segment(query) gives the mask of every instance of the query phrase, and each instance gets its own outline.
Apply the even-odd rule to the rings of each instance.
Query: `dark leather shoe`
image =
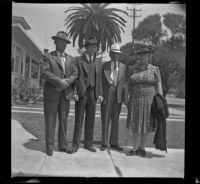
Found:
[[[139,155],[143,157],[146,157],[146,151],[141,149],[140,148],[140,152]]]
[[[53,155],[53,151],[48,151],[50,152],[46,152],[46,153],[48,156],[52,156]]]
[[[71,149],[68,147],[64,148],[60,148],[59,151],[61,152],[65,152],[69,154],[72,154],[73,153]]]
[[[117,145],[110,145],[110,148],[114,149],[118,151],[123,151],[123,148]]]
[[[72,149],[73,154],[74,153],[78,151],[78,147],[74,146]]]
[[[103,151],[107,148],[109,147],[106,145],[102,145],[100,148],[101,151]]]
[[[84,146],[85,149],[87,149],[92,152],[96,152],[96,149],[92,146]]]
[[[140,151],[139,149],[135,150],[131,150],[127,152],[126,153],[127,156],[139,155]]]

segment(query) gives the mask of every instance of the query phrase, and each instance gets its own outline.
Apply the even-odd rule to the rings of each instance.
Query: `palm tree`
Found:
[[[120,12],[126,14],[128,14],[124,11],[116,8],[105,8],[110,4],[104,3],[95,3],[91,4],[82,4],[81,3],[82,7],[72,7],[65,11],[65,13],[69,12],[73,13],[69,14],[65,20],[65,24],[67,28],[67,34],[70,36],[68,37],[73,39],[73,46],[75,46],[75,42],[77,38],[78,40],[78,44],[79,48],[83,48],[83,42],[90,37],[96,37],[96,38],[98,42],[101,46],[101,50],[104,51],[114,42],[121,42],[121,38],[120,34],[122,30],[124,32],[123,26],[124,27],[125,27],[126,19],[125,21],[122,17],[115,13],[116,12]]]

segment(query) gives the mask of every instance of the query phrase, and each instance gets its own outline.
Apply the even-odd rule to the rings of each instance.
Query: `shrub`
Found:
[[[16,85],[12,86],[12,104],[24,105],[27,104],[35,104],[40,94],[40,89],[35,87],[36,86],[30,86],[29,81],[28,79],[22,79],[19,85]]]

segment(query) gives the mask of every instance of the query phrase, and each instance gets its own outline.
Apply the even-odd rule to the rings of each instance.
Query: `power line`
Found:
[[[134,32],[136,19],[138,17],[141,17],[141,15],[138,16],[137,13],[137,11],[143,11],[141,9],[137,9],[134,7],[134,3],[133,5],[133,8],[128,8],[127,6],[127,10],[130,10],[132,14],[132,15],[129,15],[127,12],[127,16],[132,17],[133,17],[133,30]],[[133,45],[134,43],[134,38],[132,35],[133,41]],[[133,12],[134,13],[132,13],[132,12]]]

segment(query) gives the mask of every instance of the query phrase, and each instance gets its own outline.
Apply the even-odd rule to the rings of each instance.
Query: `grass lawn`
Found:
[[[40,140],[44,141],[45,139],[44,115],[42,114],[22,113],[12,112],[12,119],[19,121],[25,129],[36,137]],[[185,123],[183,122],[168,121],[167,124],[167,134],[168,148],[184,148],[185,136]],[[120,119],[119,126],[119,144],[123,146],[131,146],[133,141],[132,135],[131,131],[126,129],[126,120],[124,119]],[[101,120],[100,118],[96,118],[94,132],[94,143],[99,143],[100,145],[101,137]],[[74,116],[69,116],[68,121],[67,136],[67,140],[72,143],[74,128]],[[153,133],[148,136],[147,148],[148,147],[155,147],[153,143],[154,133]],[[81,140],[84,140],[84,125],[83,127],[81,138]],[[57,142],[57,128],[56,126],[55,142]],[[58,121],[57,124],[58,126]]]

